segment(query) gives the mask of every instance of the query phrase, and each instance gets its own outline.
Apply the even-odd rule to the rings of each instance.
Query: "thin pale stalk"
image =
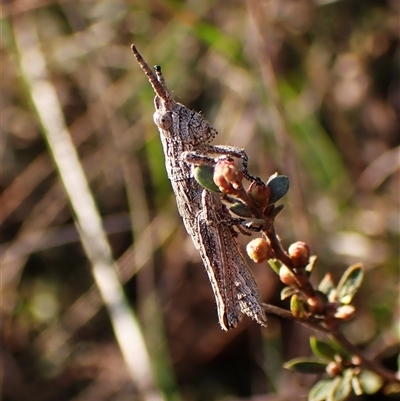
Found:
[[[157,388],[154,380],[149,357],[139,325],[135,316],[126,299],[116,271],[116,266],[92,195],[65,122],[55,89],[48,79],[45,57],[41,51],[34,22],[27,14],[15,20],[14,27],[14,32],[20,59],[20,68],[42,127],[47,142],[75,214],[75,221],[81,237],[82,244],[91,263],[94,279],[109,313],[118,344],[120,348],[129,372],[139,389],[144,399],[151,401],[164,399]]]

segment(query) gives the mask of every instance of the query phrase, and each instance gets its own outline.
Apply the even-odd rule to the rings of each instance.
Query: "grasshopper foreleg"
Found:
[[[212,157],[208,155],[213,154],[228,156],[241,159],[241,163],[242,165],[241,169],[245,178],[252,183],[253,181],[262,182],[262,180],[258,177],[252,176],[248,171],[248,156],[244,150],[240,148],[224,145],[205,145],[201,152],[199,151],[187,151],[182,153],[182,159],[187,162],[193,164],[202,164],[215,165],[217,161]]]
[[[255,181],[262,182],[260,178],[251,175],[248,171],[248,156],[244,150],[244,149],[236,147],[225,145],[207,145],[206,152],[212,154],[216,154],[225,155],[241,159],[242,167],[242,171],[245,178],[250,182]]]

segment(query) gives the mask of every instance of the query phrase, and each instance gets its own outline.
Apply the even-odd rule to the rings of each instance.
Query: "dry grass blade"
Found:
[[[27,15],[19,18],[15,21],[14,31],[20,58],[21,70],[32,97],[38,115],[51,152],[75,214],[76,222],[85,251],[92,264],[92,272],[101,295],[109,313],[116,337],[129,371],[145,400],[155,400],[162,399],[155,386],[147,350],[136,319],[124,295],[123,290],[116,272],[116,266],[111,254],[111,250],[85,176],[68,132],[55,90],[47,77],[46,63],[38,38],[35,34],[36,28],[32,18]]]

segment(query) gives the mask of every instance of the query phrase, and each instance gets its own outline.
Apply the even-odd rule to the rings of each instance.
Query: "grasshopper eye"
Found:
[[[173,121],[172,114],[171,112],[160,113],[156,112],[155,114],[154,112],[154,121],[155,123],[160,129],[165,130],[169,129],[172,125]]]

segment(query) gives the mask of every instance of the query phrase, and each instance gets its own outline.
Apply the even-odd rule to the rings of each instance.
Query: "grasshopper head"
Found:
[[[161,67],[156,65],[153,72],[137,50],[133,44],[131,48],[139,64],[147,76],[152,87],[156,95],[154,102],[156,111],[153,116],[154,121],[163,136],[182,142],[187,146],[194,146],[211,142],[217,133],[202,116],[202,115],[187,108],[181,104],[174,101],[166,86],[164,78],[161,72]]]

